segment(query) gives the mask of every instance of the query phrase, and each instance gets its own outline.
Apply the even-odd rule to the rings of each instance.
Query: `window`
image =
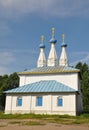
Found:
[[[17,100],[17,106],[22,106],[22,97],[18,97]]]
[[[63,106],[63,101],[62,97],[58,97],[57,102],[58,107],[59,106]]]
[[[42,106],[42,97],[37,97],[36,100],[36,106]]]

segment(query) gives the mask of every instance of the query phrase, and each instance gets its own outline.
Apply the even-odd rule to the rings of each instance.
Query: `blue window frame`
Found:
[[[57,101],[57,105],[61,107],[63,106],[63,101],[62,97],[58,97]]]
[[[17,100],[17,106],[22,106],[22,97],[18,97]]]
[[[37,97],[36,100],[36,106],[42,106],[42,97]]]

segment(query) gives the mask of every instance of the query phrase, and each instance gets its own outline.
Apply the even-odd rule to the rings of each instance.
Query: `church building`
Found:
[[[52,37],[50,41],[51,48],[48,56],[48,58],[46,61],[45,53],[44,36],[41,37],[40,52],[37,62],[37,67],[30,70],[27,70],[22,72],[18,72],[18,73],[20,80],[19,87],[6,91],[6,97],[5,114],[8,114],[13,113],[11,114],[19,113],[23,114],[25,113],[44,114],[54,114],[65,115],[63,114],[73,115],[75,116],[81,113],[83,108],[82,107],[82,97],[80,79],[81,81],[80,70],[70,66],[69,63],[67,55],[66,50],[67,45],[64,40],[64,33],[62,36],[62,40],[61,49],[62,49],[60,57],[57,56],[56,49],[56,45],[57,41],[55,38],[54,28],[52,28]]]

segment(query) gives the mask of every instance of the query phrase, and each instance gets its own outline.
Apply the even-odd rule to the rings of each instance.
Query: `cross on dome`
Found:
[[[44,43],[44,35],[41,35],[41,42]]]
[[[67,44],[64,42],[65,38],[65,34],[62,34],[62,42],[61,47],[67,47]]]
[[[58,41],[55,39],[55,28],[53,26],[51,30],[52,32],[52,37],[49,42],[54,44]]]
[[[41,35],[41,41],[40,48],[45,48],[44,41],[44,35]]]
[[[62,39],[64,44],[65,34],[62,34]]]
[[[52,28],[52,37],[54,37],[55,32],[55,28],[53,26]]]

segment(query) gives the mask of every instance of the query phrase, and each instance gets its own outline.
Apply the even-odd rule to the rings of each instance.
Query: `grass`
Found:
[[[23,125],[31,126],[38,125],[44,125],[46,124],[39,121],[12,121],[8,123],[10,124]]]
[[[39,121],[28,121],[30,122],[25,122],[24,125],[31,125],[29,126],[38,125],[44,125],[46,124]]]
[[[10,122],[8,123],[10,124],[21,124],[21,121],[12,121]]]
[[[13,118],[20,119],[52,119],[50,118],[54,119],[65,118],[70,118],[75,116],[63,115],[54,115],[40,114],[4,114],[2,111],[0,114],[0,119],[15,119]]]
[[[8,125],[0,125],[0,127],[6,127]]]
[[[48,122],[60,124],[89,124],[89,114],[81,114],[80,116],[76,116],[62,115],[44,115],[36,114],[38,115],[34,114],[8,114],[0,113],[0,119],[29,119],[33,120],[29,122],[27,121],[22,124],[27,125],[43,125],[45,124],[41,122]],[[13,124],[17,123],[15,124],[20,124],[20,122],[16,121],[18,122],[12,122]]]

